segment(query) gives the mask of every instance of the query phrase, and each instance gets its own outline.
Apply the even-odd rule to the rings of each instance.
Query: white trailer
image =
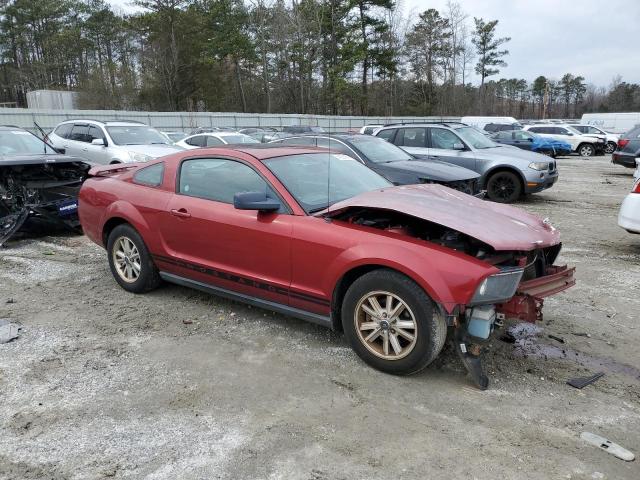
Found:
[[[77,101],[78,93],[71,91],[43,90],[35,90],[27,93],[27,105],[29,109],[65,110],[77,108]]]
[[[580,123],[595,126],[612,133],[623,134],[630,130],[640,123],[640,112],[631,112],[627,113],[591,113],[583,114]]]

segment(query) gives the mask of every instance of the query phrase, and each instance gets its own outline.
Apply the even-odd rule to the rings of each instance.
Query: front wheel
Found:
[[[356,354],[367,364],[386,373],[402,375],[417,373],[431,363],[441,351],[445,341],[447,329],[444,319],[435,309],[432,301],[422,288],[406,276],[392,270],[380,269],[368,273],[357,279],[349,288],[343,301],[341,314],[344,332]]]
[[[581,144],[578,149],[578,152],[580,156],[586,157],[590,157],[595,155],[595,149],[592,145],[588,144]]]
[[[491,175],[487,182],[487,195],[490,200],[499,203],[511,203],[516,201],[522,193],[522,185],[519,178],[515,173],[507,171],[500,171]]]
[[[617,146],[618,145],[614,142],[607,142],[605,149],[605,153],[610,154],[611,154],[616,150]]]
[[[123,289],[133,293],[141,293],[149,291],[157,287],[161,281],[158,271],[140,234],[130,224],[121,224],[114,228],[108,236],[107,247],[109,265],[114,278]]]

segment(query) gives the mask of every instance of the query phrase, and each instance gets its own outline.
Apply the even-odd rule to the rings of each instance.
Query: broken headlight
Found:
[[[498,303],[506,301],[512,298],[516,291],[523,274],[523,268],[506,268],[500,272],[489,276],[483,280],[477,288],[470,303],[472,305]]]

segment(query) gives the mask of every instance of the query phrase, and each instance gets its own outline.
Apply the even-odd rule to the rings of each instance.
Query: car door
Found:
[[[221,158],[193,158],[182,161],[179,167],[176,191],[169,201],[160,223],[161,236],[172,265],[166,266],[172,273],[210,285],[246,295],[288,305],[288,291],[290,280],[291,215],[286,205],[278,212],[267,213],[234,209],[233,198],[236,193],[248,191],[263,191],[274,198],[279,198],[265,179],[248,164],[235,159]]]
[[[429,159],[444,161],[464,167],[476,171],[476,160],[474,152],[470,150],[463,140],[452,131],[444,128],[430,127],[428,130],[428,138],[429,144],[428,153]],[[461,145],[465,149],[458,149]]]
[[[94,125],[89,125],[86,144],[83,148],[84,156],[89,162],[99,164],[109,164],[110,160],[107,147],[104,143],[105,141],[105,137],[101,129]],[[90,143],[95,139],[99,139],[103,141],[103,145],[95,145]]]
[[[409,153],[415,155],[424,157],[429,154],[427,144],[427,129],[424,127],[403,127],[398,129],[393,139],[393,143]]]
[[[521,130],[515,130],[510,132],[503,132],[506,134],[510,133],[512,138],[510,144],[522,149],[527,150],[531,150],[533,145],[532,138],[526,134]]]
[[[63,144],[62,148],[64,148],[67,155],[77,156],[86,160],[87,151],[86,147],[89,133],[89,125],[85,123],[74,123],[67,139]]]

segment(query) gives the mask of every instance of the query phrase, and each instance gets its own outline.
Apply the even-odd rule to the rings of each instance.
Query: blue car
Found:
[[[498,143],[514,146],[519,148],[554,157],[564,155],[568,155],[573,151],[569,143],[545,137],[523,130],[512,130],[510,131],[500,131],[492,135],[492,140]]]

